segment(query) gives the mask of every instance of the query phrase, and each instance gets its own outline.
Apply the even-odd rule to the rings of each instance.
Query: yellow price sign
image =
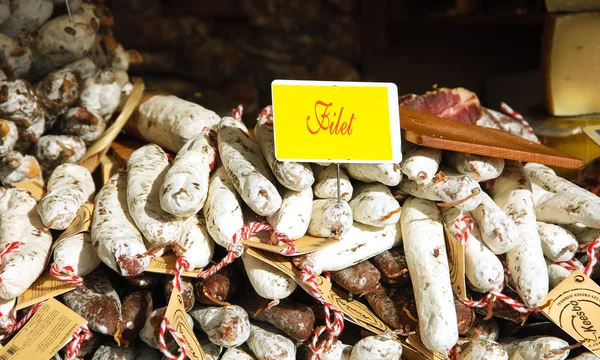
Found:
[[[401,143],[397,87],[393,83],[275,80],[272,84],[272,94],[274,117],[275,151],[276,158],[281,161],[356,163],[397,163],[401,161]]]

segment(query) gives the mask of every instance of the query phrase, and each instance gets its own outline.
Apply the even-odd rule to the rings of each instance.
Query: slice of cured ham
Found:
[[[425,112],[432,115],[469,124],[475,124],[478,119],[482,116],[482,108],[476,94],[464,88],[456,88],[452,89],[446,88],[439,88],[421,95],[410,94],[399,97],[399,104]]]

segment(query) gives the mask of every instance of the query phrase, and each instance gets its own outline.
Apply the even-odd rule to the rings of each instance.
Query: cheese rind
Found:
[[[571,11],[576,12],[589,11],[600,10],[600,1],[596,0],[546,0],[546,6],[548,12]]]
[[[549,16],[545,24],[542,54],[545,87],[546,103],[549,113],[558,116],[569,116],[600,113],[600,12],[589,12]]]

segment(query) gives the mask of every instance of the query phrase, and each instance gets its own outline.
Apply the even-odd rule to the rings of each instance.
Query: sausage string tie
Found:
[[[7,244],[1,249],[0,250],[0,266],[2,265],[1,261],[3,256],[8,254],[21,248],[25,245],[24,243],[19,241],[15,241]],[[0,282],[2,281],[0,277]]]
[[[457,218],[454,224],[454,230],[455,228],[454,236],[460,243],[461,245],[465,245],[469,237],[475,226],[475,222],[471,217],[467,215],[462,216]],[[465,224],[462,227],[461,224]]]
[[[575,262],[571,259],[572,260],[560,262],[556,262],[555,264],[560,266],[571,272],[577,270],[578,267]]]
[[[11,313],[10,324],[6,328],[4,333],[0,335],[0,340],[3,340],[9,337],[23,327],[39,309],[43,305],[45,301],[43,301],[33,305],[21,320],[17,321],[17,311],[13,309]]]
[[[583,271],[587,276],[591,276],[592,272],[593,274],[594,266],[598,263],[597,252],[600,248],[600,237],[593,240],[588,246],[584,245],[585,250],[589,258],[588,262]]]
[[[81,346],[83,342],[92,338],[92,334],[87,325],[88,324],[84,324],[76,330],[72,337],[72,339],[67,345],[65,349],[66,360],[72,360],[77,359],[80,351]]]
[[[535,135],[535,133],[532,127],[531,126],[524,118],[521,114],[513,110],[510,106],[503,102],[501,104],[501,110],[511,117],[519,121],[527,130],[531,135]]]
[[[60,280],[73,285],[79,286],[83,284],[83,278],[75,274],[74,270],[72,266],[68,265],[60,269],[56,263],[53,263],[50,267],[49,271],[52,276]]]
[[[173,327],[165,315],[161,322],[158,342],[162,353],[170,360],[186,360],[188,348],[185,340],[181,334]],[[172,287],[180,292],[181,292],[181,274],[190,267],[190,265],[185,256],[180,256],[177,261],[175,267],[175,275],[172,282]],[[177,356],[172,354],[168,349],[165,339],[166,329],[170,332],[173,337],[177,340],[180,345],[180,351]]]
[[[200,278],[205,278],[214,274],[226,266],[232,263],[234,260],[242,255],[244,251],[244,245],[240,243],[240,241],[249,239],[260,231],[266,231],[271,233],[271,237],[288,245],[285,249],[281,250],[280,253],[284,255],[294,255],[297,251],[294,242],[288,238],[285,234],[274,231],[270,224],[264,221],[257,222],[252,222],[244,225],[234,234],[230,243],[228,246],[228,254],[217,264],[212,267],[201,272],[198,276]]]
[[[294,265],[302,269],[300,272],[302,282],[309,287],[311,295],[324,305],[325,325],[317,328],[310,344],[311,349],[313,353],[311,360],[314,359],[321,360],[321,355],[341,333],[344,327],[344,316],[342,312],[336,308],[324,298],[318,289],[317,278],[312,264],[300,264],[297,257],[293,259]],[[329,338],[324,343],[319,346],[317,344],[321,336],[326,330],[329,334]],[[324,272],[325,277],[330,281],[330,275],[328,272]],[[331,315],[333,311],[333,322]]]

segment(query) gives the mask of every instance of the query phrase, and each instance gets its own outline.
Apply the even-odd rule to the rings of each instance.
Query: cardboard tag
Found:
[[[297,250],[294,255],[299,255],[309,253],[326,247],[340,241],[333,238],[323,238],[306,235],[301,238],[293,241]],[[287,248],[287,244],[277,245],[271,245],[261,241],[258,237],[253,237],[248,240],[242,240],[241,243],[247,246],[271,252],[278,253],[282,250]]]
[[[176,254],[170,252],[166,254],[155,258],[151,261],[149,267],[144,271],[149,272],[163,274],[176,275],[175,266],[178,258]],[[182,276],[197,278],[200,273],[203,269],[201,268],[191,270],[182,272]]]
[[[15,309],[19,310],[45,300],[52,298],[70,291],[74,290],[76,286],[59,280],[54,277],[46,270],[24,293],[17,298]]]
[[[394,83],[274,80],[271,87],[273,104],[275,152],[276,158],[281,161],[356,163],[399,163],[402,159],[397,88]]]
[[[92,221],[92,215],[94,210],[94,206],[91,202],[86,202],[78,211],[75,218],[71,224],[61,234],[58,238],[57,241],[73,236],[80,233],[89,231]]]
[[[465,262],[465,246],[460,243],[448,230],[444,225],[447,252],[449,267],[449,271],[452,288],[455,295],[464,300],[467,299],[466,295]]]
[[[600,145],[600,125],[591,125],[584,127],[583,130],[599,147]]]
[[[386,331],[391,331],[391,329],[369,310],[367,306],[356,300],[347,298],[344,293],[332,290],[331,282],[322,276],[317,276],[317,281],[318,289],[322,296],[335,307],[344,313],[348,320],[374,333],[379,334]],[[289,258],[278,254],[250,248],[247,248],[246,253],[280,270],[295,280],[302,288],[311,293],[310,288],[305,285],[301,279],[300,270],[293,265]]]
[[[29,191],[38,202],[45,194],[46,190],[44,183],[36,179],[31,179],[16,183],[15,182],[14,186]]]
[[[166,311],[165,317],[169,320],[170,323],[184,339],[188,349],[187,356],[193,360],[207,360],[201,346],[187,320],[187,314],[184,305],[183,299],[180,293],[177,289],[173,289]],[[175,337],[175,339],[180,346],[181,344],[179,339]]]
[[[406,342],[422,354],[428,359],[433,360],[444,360],[445,356],[437,352],[429,351],[422,342],[418,333],[408,336]]]
[[[541,310],[546,316],[571,336],[596,355],[600,356],[600,286],[579,270],[576,270],[568,277],[552,290],[549,293],[542,303]]]
[[[49,359],[60,350],[79,327],[87,322],[86,320],[61,303],[54,299],[49,299],[36,313],[18,333],[0,351],[0,360],[9,360]]]

